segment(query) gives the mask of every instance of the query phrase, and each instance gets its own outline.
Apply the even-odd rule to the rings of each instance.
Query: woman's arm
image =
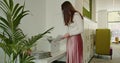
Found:
[[[76,35],[82,33],[84,30],[84,25],[83,20],[79,14],[80,13],[75,13],[74,16],[73,20],[75,24],[74,23],[73,28],[70,28],[72,29],[68,31],[69,35],[71,36],[72,35]]]

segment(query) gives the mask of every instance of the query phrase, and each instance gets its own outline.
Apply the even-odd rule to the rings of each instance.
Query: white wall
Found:
[[[98,23],[97,21],[98,25],[98,28],[108,28],[108,18],[107,20],[108,16],[107,10],[100,10],[98,13]]]
[[[46,0],[26,0],[26,2],[25,9],[30,10],[30,14],[28,16],[24,17],[23,21],[22,21],[20,26],[23,30],[24,33],[27,34],[27,37],[30,37],[39,33],[43,33],[45,30],[46,23],[45,25],[46,21]],[[51,46],[47,45],[48,47],[43,46],[46,44],[48,44],[48,41],[43,39],[39,39],[41,40],[37,41],[36,49],[37,51],[45,49],[45,51],[50,49],[47,49]],[[18,0],[20,1],[16,0],[18,2],[22,4],[25,2],[20,0]]]
[[[96,0],[96,11],[107,9],[109,11],[115,11],[120,10],[120,3],[119,5],[120,1],[120,0],[114,0],[114,3],[113,0]]]
[[[92,20],[96,22],[96,0],[92,0]]]
[[[82,12],[83,8],[82,10],[83,4],[83,0],[75,0],[75,6],[76,10],[77,10],[82,13]]]
[[[0,63],[4,63],[4,53],[2,49],[0,47]]]
[[[54,37],[56,37],[58,35],[62,35],[66,33],[66,27],[64,25],[62,13],[61,8],[61,4],[66,0],[46,0],[46,29],[50,28],[51,27],[55,27],[54,30],[53,30],[51,35]],[[74,0],[69,0],[73,5],[74,5]]]
[[[26,35],[27,33],[27,37],[28,35],[29,37],[36,34],[41,33],[44,31],[45,31],[45,9],[46,3],[45,5],[45,0],[25,0],[26,1],[25,4],[25,10],[29,10],[30,12],[31,13],[23,18],[21,23],[20,26],[23,30]],[[24,0],[16,0],[14,1],[22,4],[21,5],[24,3]]]

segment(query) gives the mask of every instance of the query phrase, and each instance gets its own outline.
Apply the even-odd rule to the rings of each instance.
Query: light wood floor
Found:
[[[90,63],[120,63],[120,44],[113,44],[112,42],[111,46],[113,50],[113,56],[111,61],[110,56],[103,56],[103,55],[99,57],[94,57],[91,61]]]

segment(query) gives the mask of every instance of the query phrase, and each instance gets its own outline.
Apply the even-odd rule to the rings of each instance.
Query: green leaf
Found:
[[[2,25],[0,25],[0,28],[6,32],[8,32],[8,29]]]
[[[3,14],[7,15],[7,11],[1,7],[0,8],[3,12]]]
[[[20,42],[26,37],[21,29],[17,29],[14,33],[13,35],[15,36],[13,38],[15,39],[15,43],[18,44],[20,43],[18,42]]]
[[[44,35],[50,32],[50,30],[54,29],[52,28],[54,27],[51,28],[44,32],[44,33],[33,36],[30,38],[28,40],[25,44],[25,45],[30,47],[31,48],[37,41],[38,40],[44,36],[42,35]]]
[[[0,47],[4,50],[5,54],[6,52],[9,57],[10,57],[10,56],[12,52],[10,48],[12,47],[10,47],[4,43],[0,43]]]
[[[6,25],[9,27],[9,24],[6,19],[0,16],[0,21],[1,21]]]
[[[9,30],[10,29],[3,26],[1,24],[0,27],[9,37],[10,39],[11,37],[11,31]]]
[[[24,53],[25,54],[21,54],[20,57],[20,63],[34,63],[32,60],[36,59],[32,56],[30,56]]]
[[[0,1],[0,6],[5,10],[9,9],[9,7],[2,1]]]
[[[12,16],[16,13],[16,9],[18,9],[19,5],[19,3],[17,3],[14,7],[12,12]]]
[[[16,19],[15,19],[13,23],[14,27],[18,27],[18,24],[19,26],[21,19],[25,16],[29,14],[27,12],[26,14],[20,13],[22,14],[18,15]]]
[[[0,23],[0,26],[2,26],[7,29],[8,29],[8,26],[4,25],[6,24]]]
[[[21,7],[17,7],[19,8],[15,10],[17,12],[14,13],[13,20],[14,20],[21,10],[22,10],[23,6],[19,6]]]
[[[9,5],[7,1],[8,0],[3,0],[3,1],[6,5],[9,9]]]
[[[10,8],[11,12],[12,10],[14,5],[13,4],[13,0],[9,0]]]
[[[4,35],[0,34],[0,38],[3,40],[9,39]]]
[[[43,33],[41,34],[44,35],[47,33],[50,33],[50,29],[51,30],[55,28],[53,27],[49,29]]]

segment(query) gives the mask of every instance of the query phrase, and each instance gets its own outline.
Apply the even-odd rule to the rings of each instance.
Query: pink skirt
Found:
[[[79,35],[75,35],[68,38],[67,45],[67,49],[66,47],[67,51],[67,62],[65,63],[83,63],[83,43],[82,39],[81,34],[77,34]]]

